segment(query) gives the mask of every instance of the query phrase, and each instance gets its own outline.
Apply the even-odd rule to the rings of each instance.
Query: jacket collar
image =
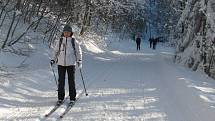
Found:
[[[73,38],[71,37],[67,37],[67,40],[71,40]],[[66,40],[66,37],[63,37],[63,40]]]

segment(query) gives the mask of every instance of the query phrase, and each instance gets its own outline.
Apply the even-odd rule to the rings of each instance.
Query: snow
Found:
[[[145,42],[142,43],[143,49],[137,53],[134,41],[122,41],[109,44],[107,49],[90,39],[86,42],[82,43],[84,48],[83,65],[83,72],[86,85],[89,96],[81,95],[80,99],[63,120],[82,121],[214,121],[215,117],[215,81],[207,77],[206,75],[199,72],[194,72],[173,63],[174,49],[165,47],[158,45],[157,51],[149,49],[149,43]],[[35,121],[55,121],[65,108],[65,104],[61,107],[52,115],[46,119],[43,117],[51,108],[57,100],[56,86],[54,80],[49,64],[51,53],[47,46],[38,44],[40,45],[33,45],[37,50],[34,54],[27,59],[23,64],[30,65],[25,68],[16,68],[14,65],[9,68],[13,72],[11,76],[1,78],[0,83],[0,120]],[[77,70],[76,81],[76,86],[79,95],[83,88],[80,76]],[[15,57],[0,59],[5,63]],[[5,71],[0,71],[0,75],[4,72]],[[68,90],[68,84],[65,89]],[[56,66],[55,73],[57,73]],[[18,63],[20,63],[22,58]]]
[[[184,10],[183,10],[177,25],[178,27],[176,34],[177,36],[175,40],[177,43],[177,49],[176,62],[186,66],[190,68],[195,71],[203,71],[212,77],[214,77],[213,69],[213,61],[210,61],[210,57],[211,59],[213,54],[214,26],[214,12],[213,8],[214,0],[207,0],[209,1],[201,0],[198,1],[194,0],[189,0],[186,2],[186,6]],[[182,34],[181,31],[182,23],[184,28],[184,32]],[[202,23],[202,28],[198,28]],[[197,19],[202,18],[201,22]],[[204,27],[205,29],[205,34],[203,29]],[[204,61],[204,55],[206,59]],[[204,70],[208,69],[208,72]],[[205,19],[205,24],[203,19]]]
[[[89,42],[85,42],[85,44],[84,44],[87,50],[91,51],[93,53],[103,53],[104,51],[100,49],[94,41],[87,41]]]

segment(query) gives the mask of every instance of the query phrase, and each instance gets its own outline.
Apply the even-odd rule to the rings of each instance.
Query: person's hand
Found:
[[[82,67],[82,61],[78,61],[77,64],[78,64],[78,68],[81,69]]]
[[[53,66],[54,63],[55,65],[55,61],[53,60],[50,61],[51,66]]]

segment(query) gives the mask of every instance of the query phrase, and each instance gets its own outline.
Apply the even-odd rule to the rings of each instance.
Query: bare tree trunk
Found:
[[[210,76],[211,76],[211,72],[210,69],[211,69],[214,56],[214,51],[212,47],[212,52],[211,57],[209,61],[209,65],[207,70],[207,74]]]
[[[28,6],[28,0],[25,0],[23,1],[21,7],[22,5],[21,11],[24,15],[26,9]]]
[[[16,12],[14,12],[13,17],[11,24],[9,28],[9,30],[7,34],[7,36],[1,48],[4,49],[6,45],[9,38],[9,36],[11,32],[11,30],[15,21],[16,16]]]
[[[25,31],[25,32],[18,37],[15,41],[11,41],[8,45],[9,46],[11,46],[18,42],[30,29],[31,28],[34,26],[35,22],[32,22]]]
[[[4,5],[0,14],[0,20],[2,16],[2,15],[5,10],[5,9],[9,3],[10,1],[11,0],[7,0],[7,2],[5,6]]]
[[[59,15],[53,28],[53,29],[50,34],[48,41],[50,44],[52,41],[52,39],[56,31],[57,27],[58,24],[60,19],[60,15]]]
[[[39,19],[39,20],[36,25],[34,29],[35,31],[37,29],[39,25],[41,20],[42,20],[43,17],[44,19],[44,15],[46,8],[43,8],[43,10]]]
[[[107,34],[109,25],[107,21],[106,23],[106,27],[104,35],[104,42],[105,40],[105,35]],[[97,28],[98,28],[98,27],[97,26]]]
[[[31,1],[26,1],[26,6],[27,6],[24,17],[24,23],[28,22],[28,20],[26,19],[28,19],[30,4],[29,6],[30,2]]]
[[[49,37],[48,42],[50,43],[49,46],[50,47],[51,47],[51,43],[52,43],[54,37],[57,30],[57,26],[55,26],[52,31]]]
[[[0,25],[0,30],[4,22],[7,15],[7,13],[5,13],[5,14],[2,21]]]
[[[82,25],[80,33],[80,35],[83,35],[87,28],[87,24],[89,20],[90,22],[90,2],[89,4],[90,0],[85,0],[86,8],[85,7],[85,12]]]
[[[38,6],[36,15],[39,16],[40,9],[42,5],[43,1],[44,0],[40,0],[39,6]]]
[[[27,17],[28,19],[27,18],[29,25],[31,23],[32,19],[34,16],[36,12],[36,3],[32,2],[31,4],[32,6],[30,8],[29,16]]]
[[[11,37],[12,39],[13,37],[15,32],[21,18],[21,17],[20,15],[15,26],[12,32]]]

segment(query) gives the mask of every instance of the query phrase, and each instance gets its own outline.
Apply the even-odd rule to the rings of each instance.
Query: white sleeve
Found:
[[[80,44],[76,39],[75,41],[76,53],[77,57],[77,61],[82,61],[82,50]]]

